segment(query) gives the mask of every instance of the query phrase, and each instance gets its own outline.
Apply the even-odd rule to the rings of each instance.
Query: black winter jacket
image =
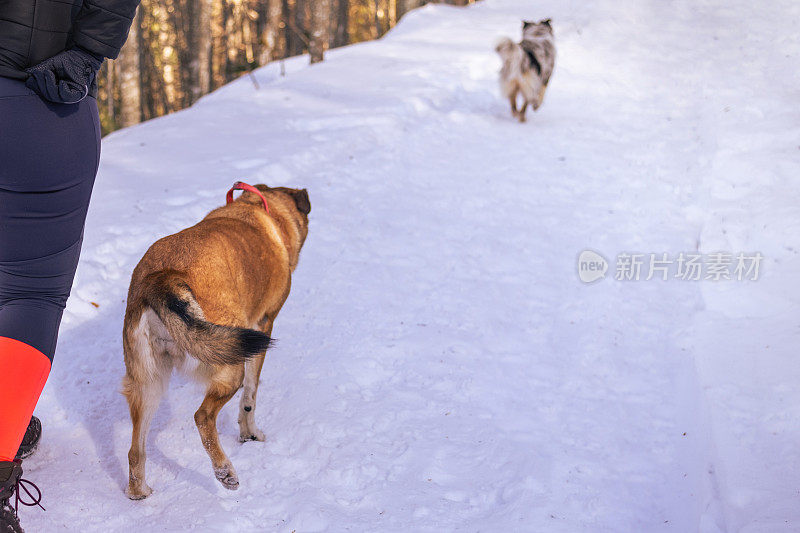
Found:
[[[102,57],[116,58],[126,39],[139,0],[0,0],[0,76],[25,80],[28,76],[25,69],[76,45]]]

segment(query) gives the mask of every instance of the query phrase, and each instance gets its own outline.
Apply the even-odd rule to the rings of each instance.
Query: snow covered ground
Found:
[[[288,62],[285,78],[274,64],[257,71],[260,91],[245,77],[205,98],[191,109],[107,137],[81,264],[66,316],[53,372],[37,410],[46,427],[39,453],[25,463],[27,476],[44,489],[46,513],[25,508],[21,517],[29,531],[313,531],[750,532],[800,531],[800,364],[795,360],[800,340],[800,105],[800,3],[780,0],[767,6],[741,0],[590,2],[487,0],[467,9],[432,5],[412,13],[384,39],[331,52],[324,64],[306,68],[303,57]],[[221,440],[240,475],[241,489],[229,493],[215,480],[192,419],[203,389],[177,375],[153,423],[147,467],[153,496],[136,503],[124,497],[131,426],[119,386],[123,371],[120,335],[127,286],[132,268],[153,240],[194,223],[217,205],[235,179],[308,188],[313,206],[311,229],[287,304],[276,324],[277,345],[265,364],[256,417],[267,442],[238,444],[237,398],[220,413]],[[495,38],[518,35],[520,19],[553,17],[559,57],[545,104],[524,126],[512,121],[496,87]],[[613,261],[619,253],[719,252],[762,252],[759,281],[616,281]],[[596,250],[613,263],[606,279],[583,285],[576,274],[576,257],[584,249]]]

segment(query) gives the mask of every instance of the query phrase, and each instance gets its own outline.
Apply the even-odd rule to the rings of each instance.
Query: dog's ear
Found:
[[[548,18],[548,19],[543,20],[539,23],[542,24],[544,24],[548,26],[548,27],[552,27],[551,26],[552,19]]]
[[[310,214],[311,206],[308,194],[306,189],[301,189],[299,190],[294,190],[290,193],[294,200],[298,211],[306,215]]]
[[[524,29],[528,27],[528,26],[535,25],[535,23],[530,21],[523,20],[522,23],[523,30]]]

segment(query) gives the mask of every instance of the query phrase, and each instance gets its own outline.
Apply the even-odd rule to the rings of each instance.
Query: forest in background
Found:
[[[326,49],[379,38],[395,25],[406,12],[430,2],[430,0],[142,0],[125,46],[116,60],[106,61],[99,76],[100,93],[98,97],[103,133],[109,132],[188,107],[205,94],[268,62],[307,53],[311,63],[322,61]],[[444,0],[449,5],[466,5],[476,0]]]

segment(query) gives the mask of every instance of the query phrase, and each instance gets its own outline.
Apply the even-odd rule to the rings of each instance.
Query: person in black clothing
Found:
[[[42,427],[32,414],[51,368],[61,316],[71,287],[80,252],[85,219],[99,161],[100,143],[96,74],[105,58],[116,58],[127,37],[139,0],[3,0],[0,4],[0,533],[22,532],[17,513],[18,503],[37,504],[40,495],[31,502],[19,499],[21,489],[30,496],[32,484],[23,484],[20,456],[30,452]]]

